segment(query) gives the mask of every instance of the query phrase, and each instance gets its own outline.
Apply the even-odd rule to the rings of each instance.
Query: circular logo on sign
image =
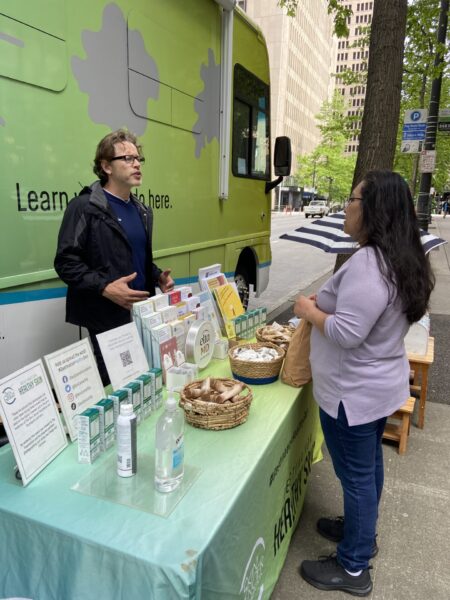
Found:
[[[13,404],[16,398],[15,397],[15,393],[13,389],[14,388],[8,387],[2,390],[3,399],[5,403],[9,405]]]
[[[186,340],[186,358],[188,362],[192,362],[196,364],[201,368],[207,367],[213,355],[215,339],[215,333],[213,327],[209,321],[197,321],[189,329]]]
[[[414,121],[418,121],[421,117],[421,112],[419,111],[413,111],[411,114],[411,120]]]

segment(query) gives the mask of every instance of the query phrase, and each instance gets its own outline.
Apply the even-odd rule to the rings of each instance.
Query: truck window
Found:
[[[270,176],[270,142],[269,121],[270,117],[269,108],[269,86],[264,83],[240,65],[236,64],[234,72],[233,136],[232,155],[232,169],[233,175],[240,177],[268,180]]]

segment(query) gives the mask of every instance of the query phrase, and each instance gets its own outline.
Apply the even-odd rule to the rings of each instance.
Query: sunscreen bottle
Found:
[[[117,472],[120,477],[130,477],[136,474],[137,470],[137,441],[136,437],[137,419],[133,411],[133,405],[123,403],[120,407],[120,413],[117,419],[116,435],[117,443]]]

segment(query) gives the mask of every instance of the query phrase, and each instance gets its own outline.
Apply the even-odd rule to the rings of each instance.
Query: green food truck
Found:
[[[70,199],[95,179],[92,168],[96,143],[110,131],[124,126],[138,136],[147,161],[143,169],[143,183],[136,193],[154,212],[154,262],[170,269],[178,285],[196,281],[198,268],[220,262],[228,278],[235,278],[243,296],[252,284],[258,295],[267,287],[271,261],[270,238],[270,190],[290,169],[290,140],[281,137],[274,153],[276,181],[271,181],[269,64],[266,44],[260,31],[231,0],[26,0],[1,3],[0,20],[0,133],[2,138],[0,290],[0,378],[45,354],[77,340],[82,332],[63,321],[66,289],[52,268],[61,217]]]

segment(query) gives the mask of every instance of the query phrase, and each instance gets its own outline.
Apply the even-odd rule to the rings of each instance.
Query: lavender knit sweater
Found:
[[[339,403],[343,403],[350,426],[367,423],[392,414],[409,398],[409,366],[404,345],[404,337],[408,329],[408,322],[396,297],[395,289],[384,281],[379,270],[374,249],[370,247],[362,247],[320,288],[317,298],[317,307],[330,315],[325,322],[325,336],[313,326],[311,341],[311,360],[314,396],[320,407],[333,418],[337,418]]]

